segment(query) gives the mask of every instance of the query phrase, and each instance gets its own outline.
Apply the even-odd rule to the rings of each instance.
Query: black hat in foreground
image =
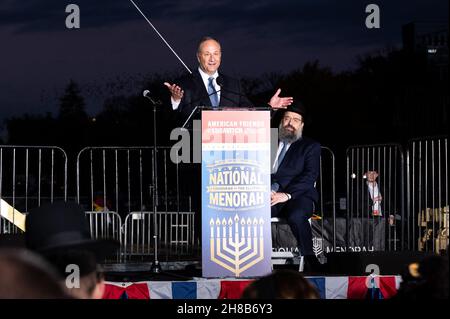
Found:
[[[84,210],[79,204],[71,202],[56,202],[44,205],[31,210],[26,218],[26,223],[25,242],[28,249],[44,254],[53,254],[70,250],[86,251],[91,252],[99,259],[109,256],[115,253],[119,247],[119,243],[113,240],[99,239],[92,239],[90,235],[89,228]]]

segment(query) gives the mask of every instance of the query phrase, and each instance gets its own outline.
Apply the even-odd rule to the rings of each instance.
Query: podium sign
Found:
[[[270,111],[263,111],[235,110],[231,111],[202,111],[202,268],[204,277],[249,277],[266,275],[271,272],[271,249],[270,174]]]

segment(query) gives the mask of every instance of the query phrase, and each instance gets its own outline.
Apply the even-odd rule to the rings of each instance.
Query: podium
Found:
[[[272,249],[271,234],[270,181],[270,111],[266,109],[221,108],[220,110],[201,110],[201,119],[202,159],[201,163],[202,181],[201,185],[202,201],[202,275],[207,278],[228,277],[253,277],[266,275],[271,272],[271,253]]]

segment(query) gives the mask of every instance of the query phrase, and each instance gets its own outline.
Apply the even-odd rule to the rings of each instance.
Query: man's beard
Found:
[[[295,128],[289,125],[287,126],[290,127],[294,130],[292,131],[290,131],[285,128],[282,123],[280,123],[279,128],[279,139],[284,142],[291,143],[292,143],[298,140],[302,135],[302,131],[300,128],[297,130],[295,130]]]

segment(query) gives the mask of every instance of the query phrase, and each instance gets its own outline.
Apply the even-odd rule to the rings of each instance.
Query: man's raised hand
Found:
[[[269,105],[274,109],[284,109],[286,108],[293,103],[293,97],[280,97],[281,89],[278,89],[271,99],[270,100]]]
[[[175,84],[171,84],[167,82],[164,82],[164,84],[169,90],[171,94],[172,98],[175,102],[179,102],[182,98],[184,94],[184,90],[183,90],[178,86]]]

